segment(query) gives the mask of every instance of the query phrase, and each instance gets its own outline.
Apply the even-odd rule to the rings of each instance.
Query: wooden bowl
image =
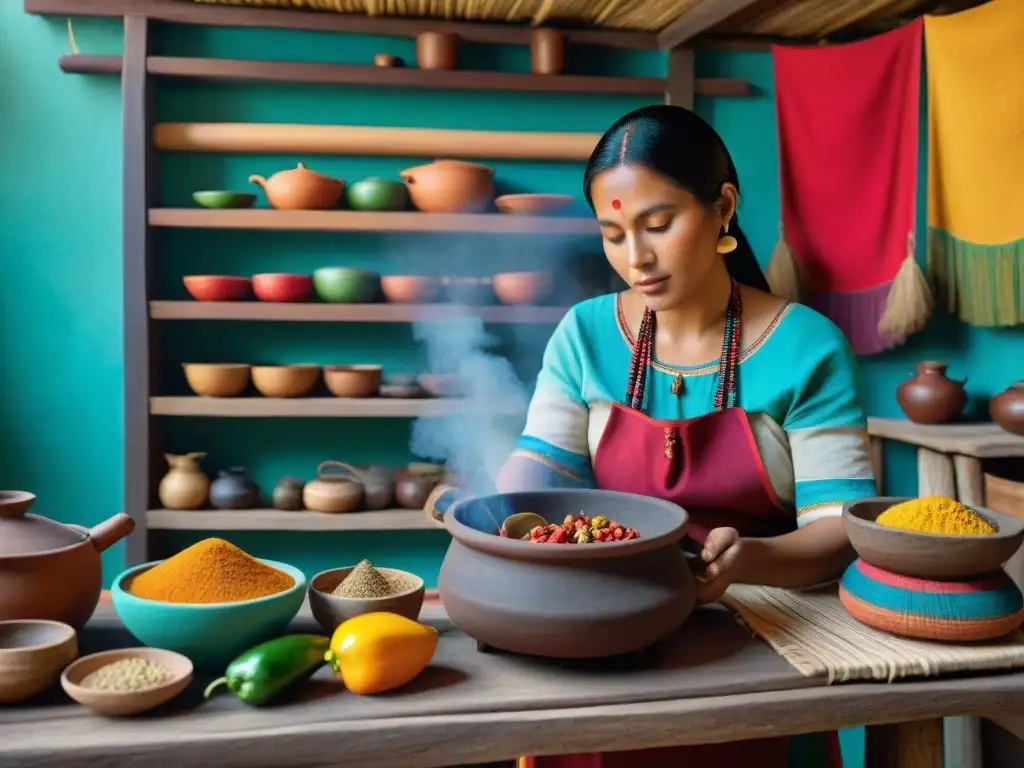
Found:
[[[243,393],[250,381],[250,365],[244,364],[182,363],[182,365],[188,385],[196,395],[214,397],[234,397]]]
[[[254,387],[264,396],[278,398],[292,398],[304,396],[314,387],[321,368],[317,365],[261,365],[251,367],[251,376]]]
[[[250,278],[246,277],[222,275],[191,275],[183,277],[183,282],[186,289],[193,298],[199,301],[238,301],[247,298],[252,282]]]
[[[495,204],[500,212],[515,215],[542,215],[566,208],[576,199],[570,195],[548,194],[509,194],[500,196],[495,199]]]
[[[77,635],[72,627],[61,622],[44,620],[12,620],[0,622],[0,703],[18,702],[40,693],[57,682],[63,669],[78,656]]]
[[[112,716],[130,715],[153,709],[180,694],[192,680],[193,664],[187,657],[174,652],[156,648],[139,647],[106,651],[83,657],[66,668],[60,678],[63,689],[75,701],[101,714]],[[119,691],[101,690],[83,687],[80,682],[89,674],[109,664],[128,658],[143,658],[162,665],[172,673],[168,681],[153,687],[135,691]]]
[[[950,535],[916,532],[883,526],[873,522],[880,514],[895,505],[911,499],[903,497],[874,497],[846,503],[843,508],[844,524],[854,549],[865,562],[896,574],[927,579],[964,579],[996,571],[1014,555],[1024,541],[1024,522],[1010,516],[985,508],[970,506],[972,510],[990,522],[998,531],[993,535]]]
[[[500,302],[507,305],[528,304],[539,304],[549,297],[553,289],[553,279],[550,273],[537,271],[523,271],[496,274],[493,279],[493,289],[495,294]]]
[[[429,303],[437,299],[440,293],[440,280],[436,278],[406,275],[391,275],[381,277],[381,285],[384,295],[388,302],[397,303]]]
[[[329,391],[337,397],[370,397],[377,394],[382,380],[382,367],[378,365],[330,365],[324,367],[324,381]]]
[[[422,579],[414,574],[396,569],[376,568],[384,575],[400,575],[408,578],[416,584],[402,593],[382,598],[354,598],[336,597],[330,593],[349,575],[355,566],[323,571],[314,576],[310,582],[308,591],[310,607],[315,618],[327,633],[332,633],[345,620],[362,614],[381,611],[398,614],[415,621],[419,616],[424,598],[424,584]]]

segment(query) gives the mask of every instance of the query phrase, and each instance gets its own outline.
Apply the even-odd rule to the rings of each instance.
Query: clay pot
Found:
[[[898,387],[896,397],[901,408],[912,422],[924,424],[939,424],[951,422],[960,416],[966,404],[965,379],[961,381],[950,380],[945,374],[947,367],[945,363],[934,361],[927,361],[916,364],[917,373]]]
[[[265,397],[282,398],[292,398],[305,396],[313,387],[319,377],[320,369],[319,365],[296,365],[264,366],[252,366],[251,374],[254,387]]]
[[[248,180],[262,188],[271,206],[281,210],[318,210],[334,208],[343,192],[345,182],[308,169],[301,161],[295,169],[279,171],[267,179],[259,175],[251,175]]]
[[[259,498],[259,490],[255,483],[249,478],[244,467],[234,467],[218,471],[217,477],[211,484],[209,494],[210,502],[213,507],[224,510],[237,509],[248,509],[257,505]]]
[[[313,279],[311,275],[278,273],[265,273],[252,276],[252,289],[258,299],[265,302],[305,302],[313,292]]]
[[[33,620],[0,621],[0,704],[15,703],[39,694],[51,687],[60,679],[63,669],[78,657],[77,634],[73,628],[61,622]]]
[[[251,279],[246,277],[219,275],[191,275],[183,277],[183,282],[186,289],[191,296],[198,301],[237,301],[247,298],[251,287]]]
[[[196,395],[207,397],[234,397],[243,393],[250,382],[250,365],[243,364],[183,363],[182,365],[186,380],[188,385]]]
[[[382,367],[377,365],[332,365],[323,367],[325,384],[330,392],[337,397],[369,397],[377,395],[382,381]]]
[[[386,509],[394,505],[395,495],[395,483],[397,470],[391,467],[371,465],[359,468],[359,471],[363,481],[364,491],[363,507],[368,510],[377,510]]]
[[[400,471],[397,475],[395,485],[395,496],[399,506],[408,509],[423,509],[427,499],[432,491],[437,485],[440,479],[436,476],[425,474],[417,474],[406,469]]]
[[[64,525],[43,517],[26,513],[36,497],[30,493],[18,491],[0,491],[0,621],[23,619],[41,619],[62,622],[80,630],[92,615],[98,602],[102,585],[101,553],[134,530],[134,520],[122,512],[90,529]]]
[[[462,387],[459,378],[456,374],[438,374],[426,373],[420,375],[417,380],[420,385],[430,396],[439,398],[450,397],[455,397],[462,394]]]
[[[376,53],[373,58],[373,64],[375,67],[388,68],[400,67],[402,64],[402,60],[398,57],[394,55],[385,53]]]
[[[421,276],[393,275],[381,277],[381,285],[385,298],[391,303],[429,303],[434,301],[440,293],[440,279]]]
[[[205,457],[207,453],[193,452],[183,455],[165,454],[165,458],[170,468],[160,481],[158,488],[158,496],[163,507],[167,509],[185,510],[200,509],[206,502],[211,482],[199,467],[199,460]]]
[[[304,483],[295,477],[287,476],[279,481],[272,492],[272,504],[275,509],[286,511],[294,511],[301,510],[303,506],[303,495]]]
[[[565,35],[558,30],[543,28],[535,30],[531,37],[530,49],[531,65],[531,71],[538,75],[556,75],[564,73],[566,48]]]
[[[458,36],[452,33],[433,31],[428,30],[418,34],[416,38],[416,60],[418,68],[432,70],[450,70],[455,68],[459,41]]]
[[[533,216],[549,214],[565,208],[572,204],[576,198],[570,195],[525,193],[501,195],[495,199],[495,205],[499,211],[512,215],[520,215]]]
[[[445,296],[449,302],[471,306],[479,306],[493,304],[495,298],[492,278],[486,277],[449,277],[442,280],[445,291]]]
[[[399,174],[405,183],[413,205],[420,211],[438,213],[480,212],[486,209],[494,198],[494,171],[488,166],[456,160],[442,159],[429,164],[404,170]]]
[[[364,495],[363,478],[356,468],[342,462],[328,460],[320,464],[317,470],[317,477],[305,485],[303,492],[303,501],[306,508],[312,511],[328,513],[345,513],[354,511],[360,506]]]
[[[1024,435],[1024,381],[1020,381],[1013,384],[1001,393],[991,399],[989,405],[989,412],[994,421],[1007,431],[1019,435]]]
[[[493,290],[499,301],[504,304],[511,305],[540,303],[549,298],[553,290],[554,284],[553,278],[550,273],[538,271],[522,271],[497,274],[493,279]]]

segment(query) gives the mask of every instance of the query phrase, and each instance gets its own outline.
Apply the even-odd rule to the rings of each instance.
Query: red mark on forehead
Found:
[[[618,199],[613,199],[611,203],[612,206],[614,210],[620,210],[621,208],[621,201]]]

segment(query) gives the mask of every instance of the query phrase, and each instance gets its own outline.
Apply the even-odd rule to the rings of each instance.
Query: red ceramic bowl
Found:
[[[198,301],[236,301],[244,299],[248,296],[252,282],[250,278],[236,276],[214,275],[193,275],[183,277],[184,285],[191,296]]]
[[[252,280],[253,290],[259,300],[267,302],[304,302],[311,296],[313,288],[313,280],[311,275],[279,273],[254,274]]]

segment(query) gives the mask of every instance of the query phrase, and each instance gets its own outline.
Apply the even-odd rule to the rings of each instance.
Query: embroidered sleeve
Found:
[[[557,327],[548,343],[534,393],[529,406],[525,427],[514,452],[499,473],[498,488],[502,491],[520,490],[542,487],[587,487],[593,484],[587,434],[589,419],[589,410],[582,396],[583,367],[578,340],[578,321],[574,311],[570,311]]]
[[[866,419],[855,357],[846,340],[835,326],[827,321],[814,330],[826,329],[828,336],[820,346],[815,340],[814,352],[802,384],[798,386],[784,424],[792,452],[795,486],[795,503],[799,527],[825,517],[840,515],[844,502],[877,494],[870,457]]]

